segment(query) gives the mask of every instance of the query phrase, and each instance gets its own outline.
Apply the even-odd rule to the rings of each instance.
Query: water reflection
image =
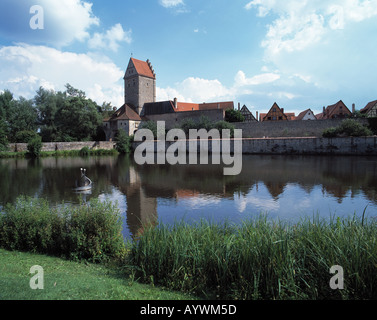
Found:
[[[160,221],[167,223],[182,219],[189,221],[203,218],[215,221],[229,220],[236,223],[267,211],[272,218],[295,219],[318,212],[325,216],[331,214],[341,215],[362,214],[364,207],[368,205],[368,216],[375,216],[377,209],[377,162],[375,157],[340,157],[270,156],[244,155],[242,173],[237,176],[223,176],[223,165],[148,165],[138,166],[128,157],[50,158],[36,160],[16,159],[0,160],[0,205],[14,202],[18,195],[36,196],[46,198],[53,204],[64,203],[77,203],[80,196],[88,199],[95,197],[117,201],[124,216],[124,233],[126,237],[142,232],[142,225],[149,223],[156,224]],[[82,167],[87,168],[87,174],[93,182],[90,193],[78,195],[74,191],[77,175]]]

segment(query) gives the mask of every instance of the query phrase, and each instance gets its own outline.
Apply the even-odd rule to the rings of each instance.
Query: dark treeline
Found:
[[[33,99],[26,99],[22,97],[15,99],[12,93],[8,89],[0,94],[0,151],[6,150],[8,143],[26,143],[37,136],[41,137],[43,142],[62,142],[79,141],[104,140],[103,133],[101,129],[103,119],[111,114],[113,108],[110,103],[104,102],[101,107],[97,103],[86,97],[85,92],[75,88],[68,83],[64,92],[49,90],[40,87],[37,91]]]

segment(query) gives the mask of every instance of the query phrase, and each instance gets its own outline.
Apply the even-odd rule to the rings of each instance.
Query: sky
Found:
[[[377,0],[140,0],[0,0],[0,90],[9,89],[16,97],[33,98],[39,86],[57,91],[64,91],[66,82],[85,92],[87,96],[98,103],[109,102],[119,108],[123,103],[123,76],[131,56],[137,59],[151,61],[157,76],[157,101],[177,98],[183,102],[206,102],[233,101],[235,105],[245,105],[253,112],[267,112],[275,102],[287,112],[299,113],[310,108],[316,113],[322,112],[322,108],[342,100],[351,110],[353,102],[359,110],[369,102],[377,99],[377,61],[376,57],[377,41]]]

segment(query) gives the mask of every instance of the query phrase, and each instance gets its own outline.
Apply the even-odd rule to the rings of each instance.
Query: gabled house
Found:
[[[348,108],[343,102],[344,101],[340,100],[336,104],[325,107],[323,107],[323,112],[319,114],[315,115],[318,120],[346,118],[352,115],[351,111]]]
[[[256,122],[257,120],[252,113],[246,106],[247,105],[243,105],[243,106],[240,111],[243,116],[244,116],[245,120],[245,122],[251,122],[255,121]]]
[[[142,120],[138,114],[133,107],[125,103],[122,107],[115,111],[113,115],[109,118],[103,121],[103,129],[106,135],[106,141],[113,141],[118,131],[119,130],[125,130],[127,135],[133,135],[138,128]]]
[[[295,119],[296,120],[317,120],[317,119],[312,110],[310,108],[300,113]]]
[[[279,107],[276,102],[275,102],[267,114],[261,113],[260,116],[260,121],[287,121],[294,120],[295,118],[295,114],[293,113],[284,113],[284,109]]]
[[[366,115],[368,117],[377,117],[377,100],[376,100],[368,103],[364,108],[360,110],[361,113]]]

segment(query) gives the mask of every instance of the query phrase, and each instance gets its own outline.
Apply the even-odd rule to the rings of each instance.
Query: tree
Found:
[[[230,122],[244,122],[245,120],[245,118],[240,111],[233,109],[227,109],[225,112],[225,121]]]
[[[127,136],[125,131],[123,130],[118,130],[117,134],[115,138],[116,142],[116,146],[115,147],[118,152],[122,154],[129,153],[131,150],[131,144],[133,137]]]
[[[0,94],[0,151],[6,151],[9,140],[8,142],[8,138],[10,127],[9,129],[8,114],[10,113],[10,109],[11,101],[13,100],[13,96],[11,92],[8,90],[6,90]]]
[[[41,134],[43,141],[81,141],[90,140],[97,135],[97,129],[102,123],[102,117],[99,111],[99,106],[94,102],[86,97],[84,92],[67,84],[65,92],[56,92],[40,88],[37,93],[34,99],[35,104],[38,110],[38,122],[40,126]]]
[[[40,137],[38,136],[29,141],[27,145],[27,153],[30,157],[35,158],[39,157],[42,147],[42,142]]]
[[[22,131],[30,131],[37,132],[37,109],[33,105],[33,101],[20,97],[19,100],[12,100],[10,103],[9,114],[8,112],[7,120],[9,124],[9,140],[16,143],[15,139],[17,132]]]
[[[47,142],[57,141],[60,140],[61,134],[60,130],[58,126],[58,121],[56,117],[58,110],[64,106],[64,94],[60,92],[55,92],[52,90],[47,90],[41,87],[40,87],[36,94],[34,98],[34,103],[38,111],[38,123],[40,131],[42,137],[42,141]]]
[[[6,122],[2,119],[0,117],[0,152],[2,151],[6,151],[8,147],[7,131],[7,127]]]

